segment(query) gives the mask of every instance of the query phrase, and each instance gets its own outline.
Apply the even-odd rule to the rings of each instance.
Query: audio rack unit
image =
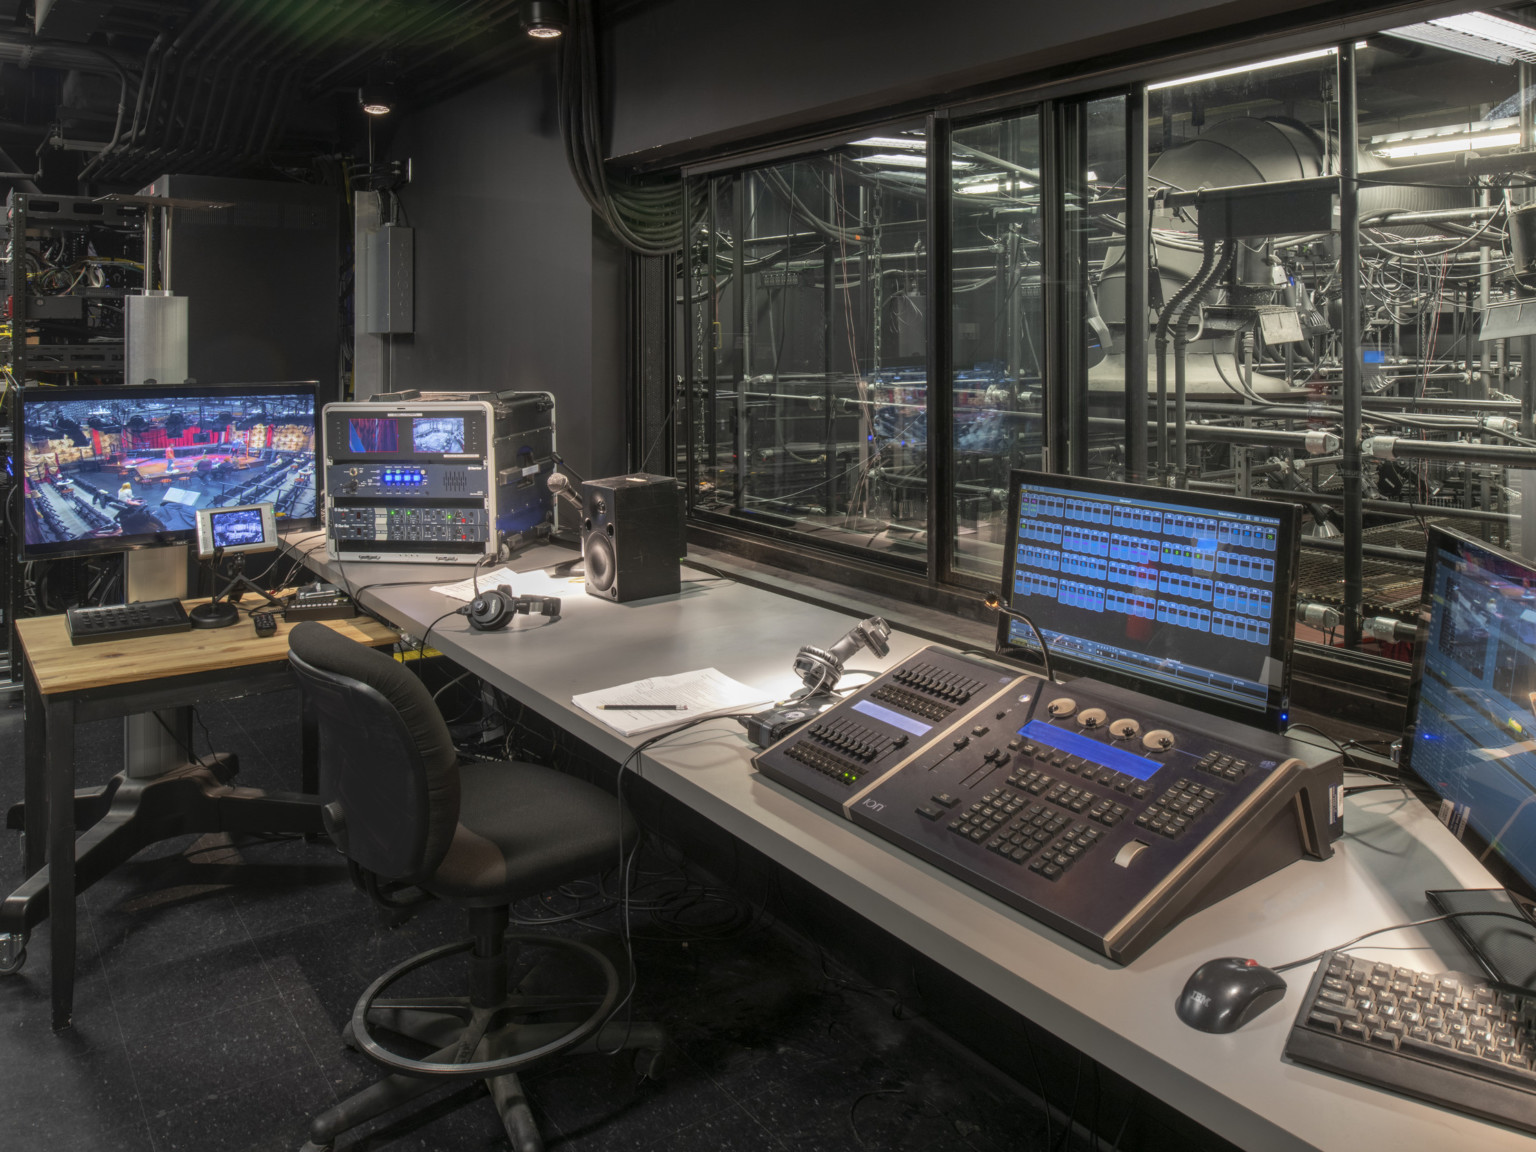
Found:
[[[326,405],[323,417],[328,549],[331,556],[342,560],[472,563],[547,536],[553,525],[553,503],[546,481],[553,468],[554,443],[553,398],[547,393],[400,392],[378,396],[369,401]]]

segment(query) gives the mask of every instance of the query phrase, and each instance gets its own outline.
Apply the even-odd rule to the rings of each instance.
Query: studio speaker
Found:
[[[680,592],[680,560],[686,549],[678,485],[673,478],[642,474],[586,481],[582,484],[583,526],[583,551],[587,593],[613,602],[626,602]]]

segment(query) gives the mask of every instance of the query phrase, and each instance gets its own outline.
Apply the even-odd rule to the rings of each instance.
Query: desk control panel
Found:
[[[1340,832],[1341,766],[1305,745],[1117,687],[1081,678],[1063,686],[993,663],[930,646],[754,758],[763,774],[1116,961],[1128,963],[1181,919],[1302,857],[1327,858]]]

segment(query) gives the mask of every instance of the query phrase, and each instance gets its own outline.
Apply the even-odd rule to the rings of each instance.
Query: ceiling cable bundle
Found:
[[[603,132],[600,117],[601,94],[598,74],[596,37],[591,0],[572,0],[570,34],[561,39],[558,87],[559,119],[571,172],[591,208],[626,246],[644,255],[667,255],[681,250],[684,240],[684,183],[678,176],[643,184],[611,178],[606,171],[602,149]]]

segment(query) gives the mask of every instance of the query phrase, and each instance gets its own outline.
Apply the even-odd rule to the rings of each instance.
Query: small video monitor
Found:
[[[231,555],[275,550],[278,546],[273,504],[267,503],[227,508],[201,508],[197,510],[198,557],[206,559],[219,555]]]

